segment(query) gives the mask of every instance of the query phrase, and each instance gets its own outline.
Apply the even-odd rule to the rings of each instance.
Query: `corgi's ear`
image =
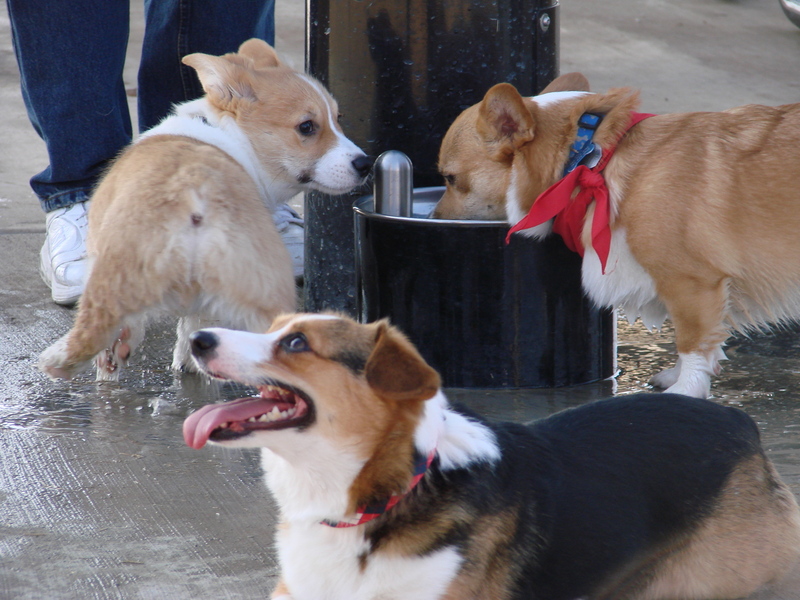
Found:
[[[439,374],[428,365],[411,342],[398,330],[390,325],[385,319],[376,323],[376,342],[365,367],[365,375],[368,385],[380,396],[395,401],[426,400],[434,396],[441,385]]]
[[[257,38],[252,38],[242,43],[239,48],[238,54],[252,60],[254,68],[259,69],[283,66],[274,48],[264,41]]]
[[[195,69],[197,73],[204,90],[212,103],[225,107],[231,102],[239,99],[256,100],[256,95],[250,81],[247,68],[238,61],[228,60],[225,56],[221,57],[198,53],[185,56],[182,60],[183,63]]]
[[[576,91],[589,92],[590,90],[588,79],[582,74],[578,72],[569,72],[558,77],[548,84],[539,94],[555,92],[561,92]]]
[[[510,84],[502,83],[494,86],[488,91],[479,106],[479,113],[477,121],[478,132],[488,146],[490,154],[494,160],[502,160],[509,157],[520,147],[533,139],[535,128],[534,118],[516,88]]]

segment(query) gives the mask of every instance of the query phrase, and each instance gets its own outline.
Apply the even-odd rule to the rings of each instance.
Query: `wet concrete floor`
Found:
[[[6,19],[0,17],[0,103],[4,107],[0,159],[0,600],[95,599],[247,599],[268,597],[277,570],[271,546],[275,512],[263,486],[256,452],[207,447],[197,452],[183,445],[180,425],[187,414],[208,402],[239,396],[244,390],[209,385],[195,376],[175,377],[169,370],[172,322],[152,327],[142,351],[118,384],[95,384],[88,375],[69,383],[50,383],[34,367],[39,352],[70,327],[74,312],[54,305],[35,271],[45,220],[27,186],[27,178],[46,164],[46,157],[22,110]],[[584,70],[598,89],[625,84],[644,88],[645,111],[714,110],[746,102],[781,103],[800,100],[800,32],[789,23],[772,0],[606,0],[566,0],[562,4],[561,71]],[[715,400],[742,408],[757,420],[770,456],[796,495],[800,494],[800,337],[795,329],[730,341],[724,374],[713,383]],[[491,417],[525,422],[608,395],[647,390],[648,376],[673,362],[671,333],[653,334],[620,320],[618,342],[620,374],[615,380],[553,390],[449,390],[451,398],[466,402]],[[303,2],[279,0],[278,47],[302,66]],[[761,600],[800,600],[800,573],[793,573],[788,582],[753,597]],[[135,21],[131,49],[135,55],[137,26]]]

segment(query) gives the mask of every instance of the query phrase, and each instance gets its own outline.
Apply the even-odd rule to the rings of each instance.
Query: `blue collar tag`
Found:
[[[566,175],[574,170],[579,164],[584,164],[590,168],[596,165],[599,161],[603,152],[592,140],[594,134],[604,116],[591,113],[584,113],[579,120],[576,138],[571,147],[568,161],[564,170],[564,175]]]

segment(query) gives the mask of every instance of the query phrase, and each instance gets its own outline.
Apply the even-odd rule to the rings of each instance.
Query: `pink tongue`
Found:
[[[183,433],[186,444],[195,449],[200,449],[205,445],[212,431],[226,422],[244,421],[252,417],[257,417],[268,412],[275,406],[275,402],[258,397],[244,398],[228,402],[204,406],[187,417],[183,425]]]

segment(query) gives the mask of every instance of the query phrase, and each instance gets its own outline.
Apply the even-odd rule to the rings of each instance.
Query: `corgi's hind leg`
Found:
[[[633,597],[641,600],[704,599],[708,598],[731,599],[748,597],[764,585],[778,582],[797,567],[800,556],[800,511],[791,490],[781,481],[772,464],[760,452],[744,459],[734,468],[720,494],[706,516],[692,534],[670,553],[662,552],[657,564],[652,567],[648,590]]]
[[[70,331],[40,355],[39,368],[53,379],[69,379],[89,366],[94,359],[98,367],[97,380],[114,380],[118,378],[120,368],[126,363],[131,351],[142,341],[147,310],[157,303],[159,290],[139,290],[114,267],[114,262],[97,257],[82,296],[78,303],[76,319]]]
[[[696,389],[696,384],[703,385],[702,381],[693,382],[686,375],[682,381],[680,377],[683,361],[687,361],[701,372],[705,372],[709,378],[707,385],[710,385],[710,379],[711,375],[719,375],[721,368],[720,362],[727,359],[724,351],[720,345],[709,356],[698,354],[679,355],[675,365],[658,373],[651,378],[649,383],[655,387],[674,393],[687,393],[679,390],[683,385],[685,389]]]
[[[708,284],[704,281],[682,278],[671,284],[659,289],[659,295],[666,305],[675,330],[678,359],[675,366],[658,374],[651,380],[654,385],[665,387],[667,392],[702,398],[706,398],[710,393],[711,378],[720,372],[720,360],[726,358],[721,346],[729,334],[723,324],[727,300],[727,282],[721,278],[714,284]]]
[[[88,284],[78,307],[78,315],[72,329],[68,333],[42,352],[39,358],[39,368],[52,379],[70,379],[79,372],[88,368],[92,361],[106,349],[112,346],[115,338],[121,337],[122,329],[121,321],[113,311],[104,306],[93,306],[90,287]]]

